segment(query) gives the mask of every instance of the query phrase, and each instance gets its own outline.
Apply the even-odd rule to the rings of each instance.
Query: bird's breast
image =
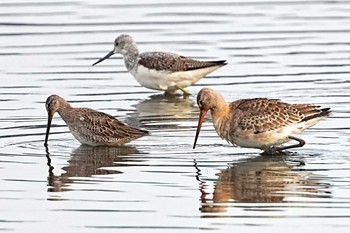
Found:
[[[228,121],[224,119],[220,118],[221,119],[213,119],[213,124],[216,131],[221,138],[231,142],[232,144],[232,138],[230,136],[231,127]]]

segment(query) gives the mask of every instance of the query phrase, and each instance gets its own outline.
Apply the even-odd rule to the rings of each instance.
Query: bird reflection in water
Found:
[[[200,183],[201,201],[200,211],[204,213],[215,213],[226,212],[228,207],[237,203],[278,203],[287,202],[286,197],[299,197],[330,198],[331,194],[329,184],[322,182],[320,177],[307,171],[301,171],[297,168],[303,165],[303,162],[289,160],[283,156],[260,156],[233,164],[216,175],[218,178],[214,185],[214,190],[211,196],[208,187],[209,187],[206,181],[201,180],[201,171],[196,162],[194,166],[197,170],[197,179]]]
[[[124,163],[136,161],[129,157],[127,157],[133,154],[141,154],[138,150],[133,147],[124,146],[122,147],[94,147],[83,145],[74,150],[71,155],[71,158],[68,162],[68,166],[61,168],[66,172],[58,176],[54,174],[54,168],[51,164],[51,160],[48,148],[46,148],[46,153],[48,169],[48,192],[56,192],[69,191],[68,185],[75,182],[74,177],[90,177],[94,175],[103,175],[118,174],[123,172],[113,169],[108,169],[108,167],[115,167],[128,166]],[[140,163],[140,158],[136,160]]]
[[[176,122],[181,121],[195,121],[198,117],[198,108],[192,98],[188,98],[178,95],[170,96],[162,94],[151,95],[148,99],[142,101],[132,106],[135,107],[135,111],[127,115],[131,116],[125,121],[129,124],[137,127],[132,120],[135,119],[139,119],[140,122],[147,125],[147,128],[151,128],[155,129],[162,128],[177,128]]]

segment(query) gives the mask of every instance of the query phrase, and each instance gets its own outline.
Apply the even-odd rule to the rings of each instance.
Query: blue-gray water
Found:
[[[103,1],[74,0],[70,1],[0,1],[0,231],[7,232],[197,232],[203,231],[216,232],[348,232],[350,227],[350,91],[350,1],[190,1]],[[229,102],[239,98],[262,97],[279,98],[292,103],[313,103],[333,108],[333,116],[302,134],[307,143],[303,148],[291,150],[291,155],[277,157],[262,157],[257,150],[231,147],[217,136],[208,117],[200,136],[196,150],[192,149],[198,112],[194,96],[201,88],[208,86],[220,91]],[[95,67],[90,65],[111,50],[114,38],[122,33],[131,34],[138,43],[141,51],[169,51],[201,59],[227,59],[229,64],[187,89],[194,95],[187,99],[181,97],[165,98],[157,92],[141,87],[125,69],[121,56],[116,55]],[[111,114],[124,122],[149,130],[151,135],[135,141],[123,148],[94,148],[81,146],[73,137],[64,123],[57,115],[54,119],[49,142],[50,157],[46,157],[43,143],[47,117],[44,104],[47,96],[54,93],[59,94],[76,106],[93,108]]]

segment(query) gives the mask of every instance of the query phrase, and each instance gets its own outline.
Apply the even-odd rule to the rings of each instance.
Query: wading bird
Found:
[[[329,108],[320,108],[320,106],[309,104],[288,104],[276,99],[258,98],[237,100],[229,104],[226,103],[223,97],[220,93],[209,88],[202,88],[197,95],[197,103],[200,110],[200,114],[193,148],[195,148],[199,133],[205,116],[210,110],[214,127],[220,137],[237,146],[249,148],[257,148],[262,150],[266,153],[273,153],[292,148],[302,147],[306,142],[296,136],[306,129],[314,125],[329,116],[331,112]],[[298,143],[292,145],[276,147],[292,140]]]

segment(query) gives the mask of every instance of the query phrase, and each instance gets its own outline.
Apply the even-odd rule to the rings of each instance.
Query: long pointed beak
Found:
[[[112,51],[111,51],[106,55],[102,58],[100,59],[91,66],[93,66],[105,60],[106,59],[107,59],[113,55],[114,53],[113,49]]]
[[[46,148],[48,144],[48,140],[50,129],[53,116],[53,114],[49,113],[48,114],[48,118],[47,127],[45,139],[44,145]]]
[[[203,122],[205,117],[208,110],[206,109],[201,109],[200,111],[200,115],[199,117],[197,129],[195,137],[194,146],[193,144],[193,149],[195,149],[197,141],[202,125]]]

